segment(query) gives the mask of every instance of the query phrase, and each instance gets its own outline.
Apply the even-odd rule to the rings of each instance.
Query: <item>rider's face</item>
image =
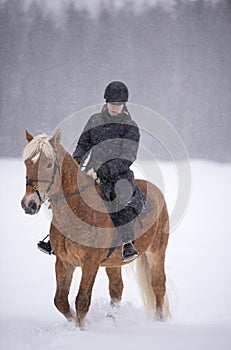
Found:
[[[116,104],[112,104],[108,102],[107,105],[108,112],[111,116],[115,116],[121,113],[122,113],[124,106],[124,104],[123,103],[118,105],[119,104],[114,105]]]

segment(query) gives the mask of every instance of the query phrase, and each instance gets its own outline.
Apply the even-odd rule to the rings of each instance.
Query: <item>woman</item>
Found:
[[[132,119],[126,106],[129,93],[126,85],[119,81],[112,81],[106,88],[104,94],[104,98],[106,102],[101,112],[90,117],[80,137],[73,155],[74,159],[80,164],[82,170],[91,176],[99,179],[103,200],[114,225],[117,229],[118,235],[113,243],[115,245],[122,241],[122,257],[123,261],[131,260],[137,257],[138,253],[134,247],[134,219],[145,207],[145,200],[135,183],[134,175],[130,167],[136,158],[139,144],[140,136],[138,125]],[[42,250],[50,253],[50,242],[39,241],[38,247]],[[145,211],[150,210],[146,207]],[[44,248],[47,244],[47,249]]]

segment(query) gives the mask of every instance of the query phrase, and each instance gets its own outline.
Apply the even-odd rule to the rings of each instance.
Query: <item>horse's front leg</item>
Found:
[[[68,296],[72,279],[75,268],[72,265],[66,264],[61,261],[57,258],[55,267],[56,273],[56,279],[57,287],[55,296],[54,301],[55,305],[60,312],[69,320],[74,319],[75,315],[74,311],[72,310],[71,309],[68,300]]]
[[[112,307],[118,305],[121,300],[123,289],[123,283],[121,271],[121,267],[107,267],[106,270],[107,276],[108,274],[109,284],[109,291],[111,299],[111,305]]]
[[[97,263],[92,262],[89,266],[89,264],[83,265],[82,270],[82,275],[78,294],[76,298],[76,317],[77,325],[82,329],[84,328],[85,318],[90,306],[92,291],[93,286],[99,266]]]

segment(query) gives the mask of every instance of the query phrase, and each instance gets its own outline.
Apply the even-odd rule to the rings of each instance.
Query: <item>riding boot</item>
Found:
[[[135,259],[139,254],[137,250],[135,249],[134,244],[134,231],[133,226],[134,226],[133,222],[130,222],[128,223],[122,227],[118,227],[118,232],[119,232],[122,239],[123,244],[122,247],[122,259],[125,263],[125,261],[129,261]]]

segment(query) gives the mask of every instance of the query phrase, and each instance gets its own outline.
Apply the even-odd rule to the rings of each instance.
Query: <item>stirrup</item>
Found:
[[[138,257],[139,254],[136,249],[135,249],[133,244],[132,241],[130,241],[128,242],[123,244],[122,247],[122,260],[125,262],[133,260]]]
[[[37,244],[37,248],[41,251],[46,254],[50,254],[48,255],[54,254],[54,253],[51,246],[50,241],[46,242],[43,239],[41,242],[40,240]]]

